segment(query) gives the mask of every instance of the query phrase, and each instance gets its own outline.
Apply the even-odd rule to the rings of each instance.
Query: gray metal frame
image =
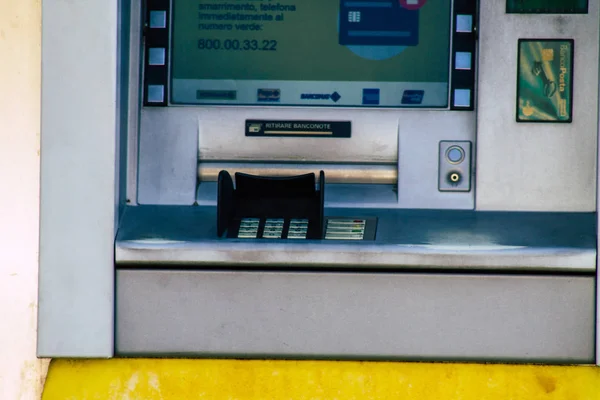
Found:
[[[118,93],[118,3],[114,1],[67,2],[56,0],[45,0],[42,4],[43,21],[42,32],[42,120],[41,143],[41,198],[38,345],[37,354],[41,357],[110,357],[113,353],[114,325],[114,242],[119,205],[118,177],[119,126]]]
[[[457,284],[448,286],[449,275],[390,274],[294,273],[118,270],[115,294],[115,234],[126,187],[128,201],[136,204],[138,187],[148,202],[191,204],[196,197],[197,149],[201,159],[226,159],[232,154],[247,159],[276,159],[287,146],[276,140],[274,148],[260,153],[254,146],[244,146],[245,153],[216,151],[237,133],[239,122],[219,123],[234,115],[233,109],[179,107],[167,110],[138,110],[139,49],[120,48],[119,25],[119,6],[128,7],[128,2],[89,1],[81,4],[49,0],[43,1],[41,199],[38,355],[42,357],[112,357],[115,327],[119,354],[190,354],[229,355],[244,344],[249,354],[291,355],[321,352],[321,356],[376,357],[409,357],[506,360],[521,353],[529,361],[594,362],[594,278],[589,267],[577,275],[563,276],[455,275]],[[597,195],[598,73],[598,3],[591,2],[589,15],[557,16],[504,15],[502,2],[482,0],[478,136],[475,142],[475,113],[460,113],[466,131],[447,136],[445,111],[408,112],[401,114],[354,111],[361,151],[342,147],[328,148],[334,161],[372,162],[399,163],[400,194],[414,191],[431,173],[423,164],[432,158],[437,166],[438,140],[471,140],[477,159],[477,209],[580,211],[595,211]],[[518,125],[513,123],[516,39],[524,36],[576,38],[575,75],[580,83],[575,88],[575,118],[572,125]],[[319,337],[332,346],[329,351],[286,329],[306,327],[311,318],[338,335]],[[396,336],[398,326],[412,315],[431,315],[431,319],[409,336]],[[155,162],[157,169],[136,155],[151,156],[173,135],[182,139]],[[359,347],[361,329],[372,321],[382,330],[366,332],[371,345]],[[140,39],[134,0],[130,30],[132,44]],[[271,116],[270,111],[238,110],[235,118]],[[308,142],[297,142],[293,155],[302,156],[315,150]],[[351,115],[315,109],[315,117],[326,119]],[[122,132],[127,131],[127,169],[120,168],[124,154]],[[519,321],[500,326],[496,317],[518,315]],[[170,136],[146,128],[162,120]],[[408,155],[403,149],[431,149],[431,156],[420,157],[420,151]],[[404,204],[420,205],[427,189]],[[440,293],[448,293],[449,303],[433,304]],[[432,125],[423,131],[422,119],[429,112]],[[300,111],[282,111],[282,117],[301,117]],[[407,348],[416,337],[421,354]],[[327,159],[327,149],[313,158],[318,162]],[[473,207],[472,197],[456,207]],[[186,303],[179,314],[171,311],[181,302]],[[441,337],[434,335],[437,328],[452,335]],[[184,335],[179,348],[172,334]],[[222,325],[238,318],[247,324]],[[270,350],[262,346],[272,339],[276,346]],[[197,328],[213,330],[199,337]],[[369,135],[376,130],[384,132],[376,139]],[[583,251],[587,266],[591,251]],[[441,349],[444,340],[456,344]],[[437,186],[437,169],[430,180]],[[118,90],[129,86],[128,97]],[[596,348],[596,362],[600,362],[600,350]],[[479,317],[482,324],[468,325]],[[386,301],[378,293],[383,286]],[[220,136],[222,126],[230,133]],[[596,336],[600,324],[596,316]]]

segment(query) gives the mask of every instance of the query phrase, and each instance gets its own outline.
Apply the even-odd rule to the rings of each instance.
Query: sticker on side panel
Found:
[[[573,66],[574,40],[560,40],[552,39],[544,40],[520,39],[519,44],[517,82],[517,122],[572,122]]]
[[[533,13],[537,14],[552,13],[568,14],[569,13],[588,13],[588,0],[507,0],[506,7],[506,13]]]

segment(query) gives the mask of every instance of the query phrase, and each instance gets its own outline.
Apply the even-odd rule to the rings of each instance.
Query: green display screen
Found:
[[[588,13],[588,0],[507,0],[507,12],[510,13]]]
[[[451,1],[446,0],[173,0],[171,77],[172,81],[171,102],[184,104],[281,105],[402,107],[447,107],[448,101],[450,28]]]

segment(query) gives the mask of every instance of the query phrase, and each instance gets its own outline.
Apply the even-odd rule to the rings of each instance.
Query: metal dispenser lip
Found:
[[[517,272],[544,272],[593,273],[596,267],[596,252],[595,225],[592,214],[478,212],[472,211],[327,208],[325,213],[330,216],[359,216],[363,218],[378,218],[376,240],[355,241],[315,240],[288,241],[252,240],[242,242],[217,236],[216,224],[206,222],[216,220],[216,207],[200,206],[134,206],[127,208],[117,237],[115,258],[118,266],[143,267],[151,265],[197,267],[226,267],[236,265],[240,267],[262,267],[292,269],[304,268],[317,263],[322,270],[332,269],[365,270],[376,268],[401,271],[408,269],[428,271],[435,270],[460,271],[475,270],[506,273]],[[549,230],[556,233],[548,237]]]

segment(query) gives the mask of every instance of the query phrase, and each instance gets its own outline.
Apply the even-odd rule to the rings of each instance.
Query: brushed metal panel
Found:
[[[437,166],[438,144],[440,140],[475,140],[475,114],[471,112],[400,110],[332,109],[255,107],[229,107],[205,106],[193,107],[145,108],[141,110],[139,153],[138,195],[140,204],[192,204],[195,193],[195,170],[197,161],[276,162],[301,163],[307,162],[388,164],[400,162],[401,207],[421,207],[473,209],[473,193],[439,193],[437,189]],[[244,136],[245,119],[334,120],[348,120],[352,122],[352,138],[260,138]],[[402,154],[398,155],[399,143]]]
[[[114,250],[118,162],[116,130],[119,124],[117,107],[118,21],[118,2],[91,1],[73,2],[47,0],[42,3],[42,94],[40,252],[38,328],[38,357],[110,357],[113,353],[114,317]]]
[[[140,83],[142,80],[142,72],[140,66],[143,59],[140,49],[140,45],[142,36],[142,6],[140,0],[129,0],[130,9],[129,11],[130,21],[128,29],[129,44],[129,63],[128,67],[129,77],[129,90],[127,91],[128,111],[127,121],[128,125],[126,149],[127,153],[126,160],[127,165],[125,173],[126,185],[126,192],[123,194],[126,198],[128,204],[137,204],[138,190],[137,183],[138,177],[139,133],[141,96]],[[123,30],[127,29],[125,25]]]
[[[193,114],[182,115],[169,108],[151,108],[142,110],[140,124],[138,166],[138,204],[170,204],[191,205],[195,202],[197,175],[198,121]]]
[[[149,265],[175,268],[226,267],[302,269],[315,267],[353,270],[378,268],[395,270],[408,269],[484,270],[493,271],[553,271],[595,273],[596,267],[595,215],[591,214],[521,213],[493,213],[458,211],[411,211],[405,210],[325,209],[325,216],[345,216],[378,217],[376,241],[355,243],[324,241],[248,240],[233,240],[216,237],[216,207],[188,207],[138,206],[128,208],[120,228],[116,246],[116,264],[143,268]]]
[[[597,303],[596,308],[596,364],[600,366],[600,285],[597,284],[600,280],[600,272],[597,267],[596,282],[597,282],[596,289],[596,299]],[[600,213],[597,211],[600,210],[600,171],[597,170],[596,191],[597,189],[596,204],[596,229],[597,249],[600,249]],[[600,139],[597,144],[598,148],[597,155],[599,163],[596,165],[600,165]],[[596,266],[600,260],[600,256],[597,253],[597,257]],[[598,115],[600,116],[600,103],[599,105]],[[600,131],[600,117],[599,119],[599,133]],[[598,72],[600,76],[600,67]],[[600,93],[600,86],[599,91]]]
[[[475,140],[475,114],[471,112],[342,109],[338,110],[238,107],[170,107],[162,109],[143,109],[141,115],[138,195],[140,204],[192,204],[195,193],[195,166],[198,158],[202,161],[282,161],[294,163],[315,162],[342,163],[399,163],[399,207],[415,207],[452,208],[473,209],[473,191],[466,193],[440,193],[437,189],[437,168],[438,144],[440,140]],[[274,119],[352,120],[352,138],[257,138],[244,136],[245,119]]]
[[[590,211],[596,210],[596,161],[598,126],[598,82],[599,2],[590,1],[588,15],[529,15],[505,14],[505,1],[482,1],[480,7],[479,79],[478,86],[476,208],[480,210]],[[516,123],[515,116],[516,102],[517,44],[518,38],[567,38],[575,40],[573,122],[554,124]]]
[[[444,114],[420,113],[420,118],[408,119],[402,119],[399,123],[398,196],[399,206],[403,208],[434,209],[474,209],[476,187],[473,183],[469,192],[442,192],[438,190],[439,176],[439,142],[444,141],[470,141],[475,143],[475,135],[476,129],[474,112],[457,112]],[[474,182],[474,175],[470,176],[471,182]],[[472,175],[476,172],[471,168]]]
[[[384,359],[457,360],[575,363],[588,363],[594,361],[594,277],[576,277],[387,274],[202,272],[117,270],[117,287],[116,353],[123,355],[161,356],[168,355],[247,357],[289,357]]]
[[[323,162],[335,162],[395,163],[397,159],[398,125],[400,119],[415,119],[422,113],[412,110],[384,110],[362,109],[322,109],[306,107],[299,108],[283,107],[235,107],[231,108],[219,107],[205,107],[197,110],[200,129],[199,156],[200,160],[232,160],[241,161],[260,160],[300,162],[304,161]],[[352,138],[260,138],[244,136],[245,119],[320,120],[339,120],[352,122]],[[446,113],[443,111],[434,111],[433,113]],[[184,111],[190,112],[191,108]]]

